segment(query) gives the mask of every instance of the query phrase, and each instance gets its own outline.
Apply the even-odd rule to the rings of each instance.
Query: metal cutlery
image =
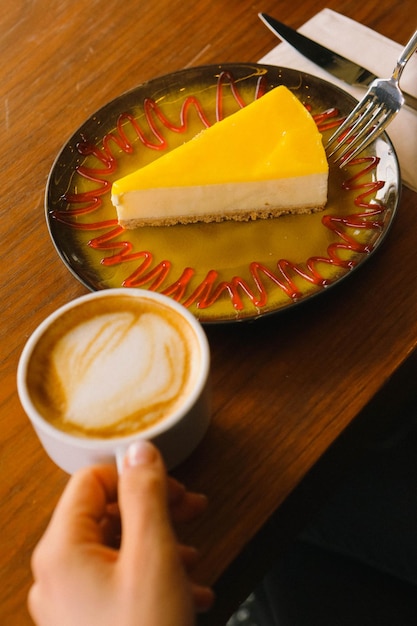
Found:
[[[326,148],[329,157],[336,156],[335,162],[340,162],[340,166],[345,165],[372,143],[384,130],[397,114],[403,105],[405,100],[400,88],[399,83],[402,73],[408,61],[417,49],[417,30],[403,50],[399,57],[391,78],[374,80],[366,94],[328,141]]]
[[[378,77],[367,69],[348,59],[330,50],[270,16],[264,13],[258,13],[259,17],[270,30],[281,39],[286,41],[304,56],[317,65],[334,76],[350,85],[355,86],[369,87],[372,82]],[[403,95],[407,106],[417,110],[417,98],[403,91]]]

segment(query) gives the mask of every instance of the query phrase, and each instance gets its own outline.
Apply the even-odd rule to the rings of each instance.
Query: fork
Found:
[[[417,49],[417,30],[406,45],[398,59],[390,79],[377,79],[372,82],[366,94],[327,142],[326,149],[329,158],[335,155],[335,163],[339,162],[340,167],[344,166],[373,142],[384,130],[403,106],[404,100],[399,84],[402,73],[408,61]]]

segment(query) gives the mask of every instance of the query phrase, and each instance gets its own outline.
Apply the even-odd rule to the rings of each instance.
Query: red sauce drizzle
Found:
[[[117,170],[117,160],[112,151],[113,145],[127,154],[133,153],[133,146],[126,132],[127,125],[147,149],[162,151],[166,149],[167,143],[163,133],[158,130],[156,119],[168,130],[178,133],[186,133],[189,110],[193,107],[205,128],[211,125],[197,97],[189,96],[184,99],[180,112],[179,124],[175,124],[164,115],[154,100],[148,98],[143,102],[147,127],[145,132],[132,115],[124,113],[119,116],[116,131],[105,135],[100,146],[91,144],[84,136],[77,145],[77,150],[81,156],[92,156],[100,162],[98,167],[77,166],[77,174],[96,185],[93,190],[77,193],[66,193],[63,199],[72,207],[51,213],[51,217],[72,228],[87,231],[105,231],[89,241],[88,245],[98,251],[111,252],[111,256],[103,256],[100,263],[107,267],[134,260],[139,262],[137,268],[122,282],[125,287],[146,287],[150,290],[158,290],[169,276],[172,265],[169,260],[164,260],[152,267],[154,259],[152,252],[144,250],[135,252],[131,242],[116,240],[125,230],[117,224],[117,219],[85,223],[74,221],[77,217],[96,211],[102,204],[102,197],[111,192],[111,183],[104,178]],[[361,243],[347,232],[347,228],[379,230],[383,227],[384,205],[367,202],[366,198],[384,186],[384,181],[361,182],[362,178],[375,168],[379,159],[375,157],[356,158],[350,164],[351,168],[361,163],[364,167],[341,185],[345,191],[359,191],[353,203],[362,210],[347,216],[323,215],[322,224],[338,236],[340,241],[330,244],[327,249],[327,257],[310,257],[302,267],[286,259],[280,259],[274,272],[264,265],[255,261],[250,264],[250,276],[257,288],[253,291],[246,281],[238,275],[229,281],[218,282],[219,273],[212,269],[190,295],[186,296],[187,289],[196,272],[193,268],[185,268],[179,278],[160,291],[189,307],[193,305],[200,309],[209,308],[226,292],[235,310],[240,312],[245,307],[240,293],[247,295],[254,307],[261,308],[269,302],[266,281],[276,285],[294,302],[304,295],[295,282],[296,277],[314,286],[325,287],[333,281],[325,278],[318,267],[322,264],[348,270],[356,265],[356,260],[343,258],[343,253],[349,252],[369,254],[373,248],[372,243]],[[216,120],[223,120],[223,90],[226,83],[231,89],[237,103],[241,108],[246,105],[230,72],[222,72],[218,78],[216,101]],[[332,108],[313,116],[320,132],[334,128],[341,123],[338,109]],[[261,97],[267,88],[265,77],[260,77],[256,85],[255,98]]]

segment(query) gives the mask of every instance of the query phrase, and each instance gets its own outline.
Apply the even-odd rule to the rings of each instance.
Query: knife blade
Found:
[[[258,16],[269,29],[281,39],[288,43],[304,56],[317,65],[337,78],[352,86],[368,87],[378,77],[367,69],[353,62],[317,43],[265,13],[259,13]],[[402,91],[406,104],[417,111],[417,98]]]

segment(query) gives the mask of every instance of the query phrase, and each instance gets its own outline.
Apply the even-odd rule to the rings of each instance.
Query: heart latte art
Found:
[[[50,327],[34,351],[28,371],[28,382],[32,398],[41,414],[57,427],[79,435],[109,437],[126,435],[139,431],[172,414],[181,406],[191,391],[195,377],[196,364],[199,358],[197,341],[192,330],[177,313],[157,303],[144,300],[133,301],[121,298],[115,301],[105,300],[70,310],[55,326]]]

